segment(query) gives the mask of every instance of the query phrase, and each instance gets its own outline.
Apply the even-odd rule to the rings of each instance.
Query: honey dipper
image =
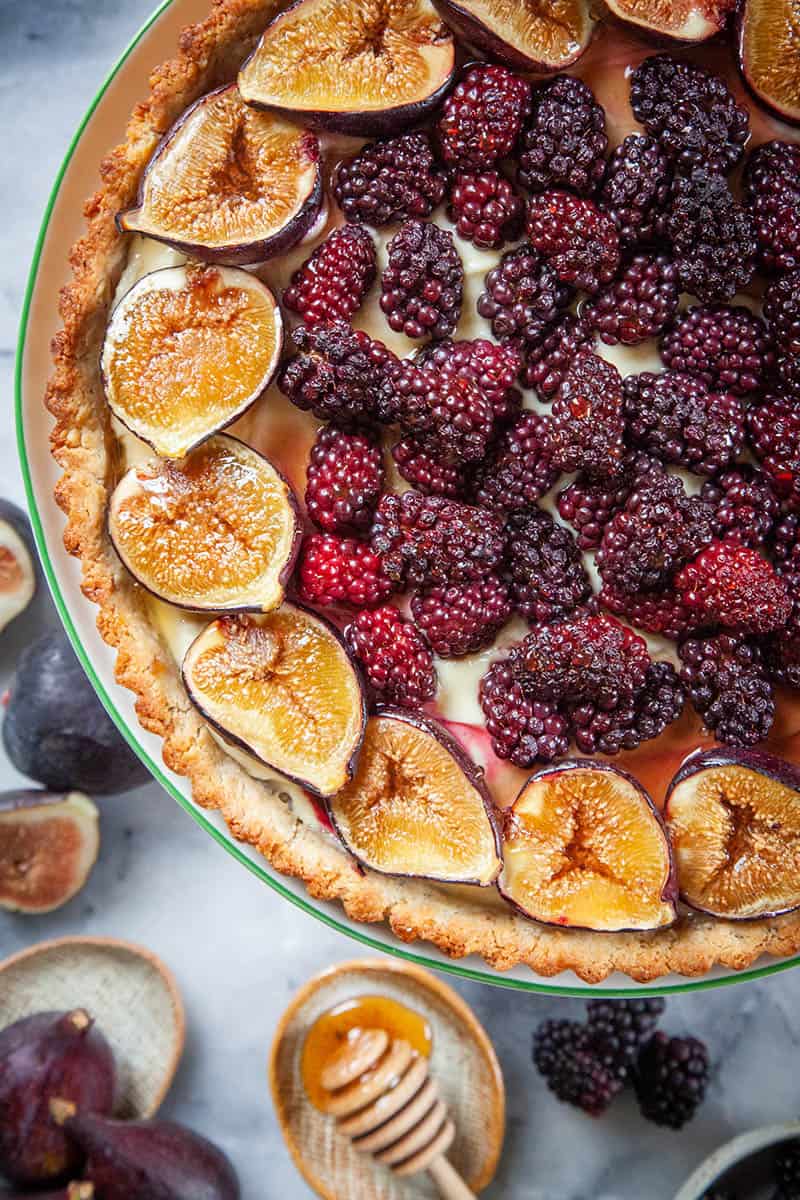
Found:
[[[427,1170],[445,1200],[475,1200],[475,1196],[445,1156],[454,1138],[455,1128],[434,1079],[430,1077],[428,1060],[402,1039],[391,1039],[383,1029],[365,1029],[349,1039],[322,1068],[320,1080],[325,1093],[324,1111],[335,1118],[339,1132],[349,1137],[357,1150],[371,1154],[376,1161],[388,1166],[400,1177]]]

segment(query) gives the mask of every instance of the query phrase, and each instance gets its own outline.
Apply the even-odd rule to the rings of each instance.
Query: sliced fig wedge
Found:
[[[0,632],[28,607],[35,593],[37,581],[34,543],[30,523],[25,513],[10,501],[0,499]]]
[[[458,36],[477,49],[520,69],[551,72],[564,69],[578,59],[588,46],[595,23],[589,0],[465,0],[436,0],[437,6]]]
[[[381,873],[429,878],[439,881],[488,885],[496,879],[502,865],[490,799],[481,773],[452,736],[434,720],[400,709],[382,708],[368,722],[357,773],[351,783],[327,802],[333,825],[347,849],[366,866]]]
[[[624,22],[659,38],[669,38],[681,42],[694,43],[703,41],[721,32],[725,25],[728,17],[735,7],[736,0],[605,0],[610,12]]]
[[[772,916],[800,907],[800,773],[794,766],[763,752],[712,750],[689,758],[670,784],[666,809],[667,823],[675,854],[681,898],[693,908],[730,920]]]
[[[662,928],[674,922],[676,893],[670,847],[660,815],[642,787],[631,776],[601,761],[574,759],[540,770],[530,777],[505,817],[503,854],[505,865],[499,880],[500,893],[524,914],[544,923],[602,931],[643,930]]]
[[[745,0],[740,9],[738,47],[739,66],[745,82],[759,101],[785,121],[800,126],[800,56],[797,49],[798,17],[796,0]]]
[[[206,438],[240,417],[266,389],[277,369],[283,344],[283,324],[280,309],[272,292],[251,273],[236,268],[192,265],[155,271],[142,277],[116,306],[107,330],[101,357],[101,368],[107,402],[116,418],[163,457],[181,458]]]
[[[297,0],[270,22],[258,46],[239,73],[238,90],[248,103],[292,114],[313,127],[355,135],[384,136],[422,120],[441,100],[452,80],[455,67],[455,51],[452,36],[428,0]]]
[[[203,96],[182,115],[155,150],[142,178],[137,204],[117,215],[119,231],[142,233],[203,261],[236,265],[259,263],[289,248],[302,239],[315,222],[323,200],[319,148],[316,136],[273,113],[258,113],[245,104],[233,84]]]
[[[280,608],[266,615],[219,618],[206,628],[190,646],[183,661],[183,679],[191,700],[223,739],[320,796],[329,796],[340,790],[353,776],[366,725],[366,707],[362,682],[337,631],[320,617],[286,602]]]
[[[100,843],[98,811],[92,801],[79,791],[60,794],[30,789],[0,793],[0,908],[27,913],[45,913],[61,907],[82,889],[96,861]]]
[[[297,503],[289,483],[265,457],[235,438],[216,434],[179,463],[155,458],[131,468],[117,486],[111,498],[108,515],[109,535],[123,563],[145,588],[168,603],[191,610],[220,612],[269,611],[281,604],[302,536]]]

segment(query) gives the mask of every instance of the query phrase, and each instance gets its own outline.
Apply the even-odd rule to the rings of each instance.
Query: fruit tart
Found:
[[[189,777],[196,802],[221,813],[234,835],[359,922],[387,922],[402,941],[428,940],[452,956],[479,954],[498,971],[523,963],[544,977],[568,970],[593,983],[618,970],[641,982],[796,953],[800,944],[800,146],[787,120],[798,113],[798,60],[769,72],[769,40],[789,31],[789,5],[699,0],[663,5],[616,0],[601,18],[582,0],[549,6],[486,0],[216,0],[206,21],[185,31],[178,54],[157,70],[87,208],[88,232],[73,250],[48,398],[67,548],[82,560],[83,584],[144,727],[162,736],[167,766]]]

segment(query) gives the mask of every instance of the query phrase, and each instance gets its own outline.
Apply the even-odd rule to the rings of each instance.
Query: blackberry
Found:
[[[297,568],[298,594],[303,601],[323,607],[344,604],[359,608],[373,607],[384,602],[395,589],[384,570],[381,558],[362,542],[329,534],[312,534],[304,539]]]
[[[582,351],[592,347],[594,341],[592,333],[588,326],[573,313],[567,312],[547,326],[536,340],[526,343],[523,366],[520,378],[524,386],[536,389],[540,397],[546,401],[551,399],[561,385],[572,360]]]
[[[573,535],[540,508],[532,507],[509,515],[507,522],[507,550],[508,578],[514,609],[531,622],[545,622],[555,620],[565,616],[587,601],[591,595],[591,584]]]
[[[447,339],[425,347],[417,357],[418,365],[430,367],[439,372],[447,372],[459,377],[464,376],[474,381],[490,404],[496,423],[505,423],[515,419],[519,414],[522,404],[522,394],[514,384],[520,367],[520,353],[512,344],[498,345],[486,339],[454,341]]]
[[[443,199],[446,187],[445,173],[436,163],[428,135],[423,132],[413,132],[385,141],[372,142],[364,146],[356,156],[339,163],[333,174],[333,193],[348,221],[359,222],[378,228],[398,221],[427,217]]]
[[[651,664],[645,640],[608,614],[581,612],[573,616],[548,624],[539,625],[510,653],[509,661],[527,698],[561,705],[593,700],[603,709],[612,709],[623,700],[630,701],[644,685]]]
[[[774,530],[770,542],[770,546],[772,559],[778,573],[782,575],[796,574],[800,568],[800,517],[795,512],[783,515]]]
[[[671,587],[660,591],[642,591],[629,593],[608,582],[603,582],[598,598],[601,605],[616,615],[624,618],[638,628],[678,642],[693,629],[693,615]]]
[[[637,254],[624,265],[615,279],[581,307],[581,316],[587,324],[598,332],[602,341],[610,345],[618,344],[635,345],[662,332],[677,313],[679,294],[677,269],[669,257],[662,255]]]
[[[791,354],[789,355],[779,355],[775,363],[775,387],[784,394],[792,398],[795,402],[800,401],[800,355]]]
[[[548,419],[532,411],[525,411],[496,441],[489,457],[476,473],[474,488],[476,502],[482,507],[499,512],[508,512],[525,508],[552,488],[560,474],[550,455],[548,435]]]
[[[629,442],[660,458],[663,462],[681,465],[698,474],[711,474],[728,466],[743,449],[745,434],[745,413],[741,401],[733,394],[712,392],[701,379],[674,371],[666,371],[660,374],[648,372],[626,377],[623,386],[624,411],[627,422],[626,432]]]
[[[615,516],[605,530],[596,560],[603,582],[630,594],[659,589],[668,584],[674,571],[711,541],[714,533],[713,508],[698,498],[687,496],[681,480],[671,475],[651,473],[641,479],[629,497],[623,510]]]
[[[377,509],[371,537],[372,550],[382,557],[387,575],[397,584],[428,588],[476,580],[497,567],[503,557],[505,538],[502,519],[484,510],[437,496],[427,496],[410,489],[400,496],[384,495]]]
[[[477,312],[489,321],[495,337],[502,342],[510,340],[523,348],[541,337],[548,326],[571,300],[572,290],[560,281],[555,269],[531,246],[524,244],[503,255],[498,265],[487,274],[484,291],[477,301]]]
[[[756,546],[764,542],[771,533],[780,513],[780,504],[768,476],[745,462],[706,481],[701,491],[701,497],[715,507],[717,534],[725,539],[740,541],[751,546]]]
[[[674,583],[683,603],[693,612],[697,626],[719,624],[742,633],[763,634],[777,630],[786,624],[791,613],[792,605],[785,581],[778,575],[771,564],[752,547],[729,541],[714,541],[681,570]]]
[[[797,1200],[800,1196],[800,1138],[781,1143],[776,1153],[773,1168],[774,1180],[779,1190],[780,1200]]]
[[[582,753],[614,755],[623,750],[634,750],[644,741],[657,737],[682,714],[684,702],[684,689],[671,664],[667,662],[655,662],[649,667],[643,687],[632,697],[622,697],[613,708],[606,708],[593,701],[577,703],[569,707],[569,716],[576,745]]]
[[[691,1120],[704,1098],[710,1074],[709,1056],[705,1045],[694,1037],[671,1038],[661,1031],[655,1033],[639,1052],[633,1076],[634,1087],[642,1115],[657,1124],[679,1129]]]
[[[550,762],[566,754],[569,747],[568,723],[554,705],[527,699],[507,660],[493,664],[482,678],[479,687],[479,699],[494,753],[521,768],[529,768],[537,762]]]
[[[600,545],[604,528],[617,512],[621,510],[639,478],[649,470],[661,470],[659,462],[643,452],[629,450],[624,456],[617,474],[597,480],[593,480],[581,472],[570,485],[557,496],[558,513],[575,528],[579,547],[583,550],[595,549]]]
[[[548,428],[548,444],[550,456],[555,466],[566,472],[581,470],[592,478],[601,478],[615,474],[621,465],[624,449],[625,424],[622,380],[615,366],[590,352],[583,352],[573,360],[556,395]]]
[[[597,199],[598,207],[609,215],[618,231],[622,249],[630,249],[637,245],[651,243],[661,237],[663,230],[663,218],[670,192],[671,172],[666,155],[656,140],[648,136],[631,134],[615,149],[609,159]]]
[[[765,291],[763,306],[764,317],[779,353],[788,356],[800,355],[800,269],[779,277],[770,284]]]
[[[592,201],[560,191],[549,191],[532,197],[528,204],[527,232],[531,244],[544,255],[562,281],[593,293],[612,280],[618,268],[620,259],[619,236],[609,216],[599,210]]]
[[[749,134],[749,116],[746,108],[737,104],[725,81],[696,64],[676,60],[665,53],[646,58],[634,71],[631,78],[631,105],[635,116],[649,134],[656,137],[671,160],[683,171],[702,166],[716,172],[727,172],[740,160]]]
[[[791,399],[777,395],[767,395],[761,403],[750,408],[747,414],[749,440],[756,457],[767,474],[779,496],[793,509],[800,509],[800,409]]]
[[[497,575],[488,573],[483,579],[460,585],[452,585],[416,595],[411,602],[411,612],[415,621],[425,634],[435,653],[443,658],[458,657],[473,653],[491,644],[499,630],[511,616],[512,607],[507,586]]]
[[[357,226],[346,225],[333,231],[313,252],[309,258],[293,275],[290,283],[283,293],[283,302],[286,307],[300,314],[306,327],[338,320],[348,321],[359,308],[376,275],[376,254],[374,242],[367,230]]]
[[[356,532],[368,529],[383,488],[384,472],[381,449],[373,440],[362,434],[345,433],[332,425],[319,430],[310,454],[305,495],[306,510],[312,521],[323,531],[333,533]]]
[[[764,660],[770,676],[775,682],[784,684],[796,689],[800,687],[800,631],[797,612],[800,595],[800,587],[796,584],[793,589],[795,610],[789,624],[785,629],[776,634],[763,639],[762,646]]]
[[[496,171],[457,172],[451,187],[447,214],[454,223],[459,236],[484,249],[498,249],[507,242],[515,240],[520,236],[524,223],[524,203],[507,179]]]
[[[667,368],[699,377],[713,390],[728,390],[740,396],[759,389],[773,363],[773,356],[764,322],[744,306],[693,306],[680,315],[674,325],[663,337],[660,348],[661,356]]]
[[[589,1115],[600,1116],[623,1087],[624,1079],[616,1072],[603,1064],[593,1047],[591,1036],[584,1026],[568,1020],[549,1020],[539,1025],[534,1038],[533,1060],[549,1089],[562,1101],[580,1108]]]
[[[433,366],[417,366],[412,360],[403,360],[393,373],[390,383],[394,417],[406,432],[414,436],[428,452],[449,465],[478,461],[484,458],[493,429],[494,416],[491,404],[474,380],[465,374],[460,374],[451,363],[438,370]]]
[[[760,264],[765,272],[772,273],[792,271],[800,267],[800,145],[774,140],[755,147],[748,160],[743,177],[745,203],[755,220]]]
[[[372,611],[362,611],[344,630],[345,642],[362,666],[371,689],[376,699],[388,703],[410,708],[418,708],[435,695],[438,680],[430,648],[418,629],[390,604]]]
[[[629,1000],[590,1000],[587,1005],[587,1028],[595,1044],[602,1049],[603,1055],[627,1067],[632,1065],[641,1046],[652,1034],[665,1008],[665,1001],[660,998]]]
[[[775,710],[772,686],[759,648],[745,639],[726,634],[721,634],[714,637],[689,639],[680,646],[681,678],[686,687],[691,703],[706,725],[720,742],[736,746],[752,746],[768,736],[773,723]]]
[[[608,141],[605,130],[605,114],[587,84],[578,78],[562,75],[547,81],[533,90],[531,112],[524,126],[520,142],[518,179],[530,192],[563,187],[582,195],[592,194],[603,174]]]
[[[389,243],[387,249],[388,262],[382,277],[380,306],[391,329],[413,339],[432,337],[446,337],[454,331],[461,313],[464,275],[463,266],[450,233],[429,222],[411,220],[404,223]]]
[[[319,420],[331,420],[345,424],[360,423],[376,419],[376,398],[398,360],[381,342],[372,340],[365,332],[354,330],[343,321],[311,328],[302,325],[293,329],[291,337],[299,353],[286,364],[278,380],[279,387],[300,410],[310,410]]]
[[[400,475],[410,483],[417,490],[426,495],[438,495],[454,499],[463,499],[465,490],[463,469],[443,462],[428,451],[415,437],[405,437],[393,447],[391,453]]]
[[[523,79],[502,66],[481,64],[468,71],[445,100],[437,129],[443,161],[466,168],[481,169],[489,168],[512,152],[519,136],[522,124],[530,110],[530,85]]]
[[[690,292],[703,302],[728,301],[751,282],[754,273],[757,244],[754,219],[734,198],[724,177],[703,168],[697,168],[688,176],[674,179],[666,224],[666,233],[671,243],[683,290]]]

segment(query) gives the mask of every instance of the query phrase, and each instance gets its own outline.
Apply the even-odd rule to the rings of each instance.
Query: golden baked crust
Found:
[[[542,926],[514,914],[510,909],[470,903],[463,890],[449,893],[425,883],[363,873],[330,838],[297,818],[270,785],[256,780],[219,748],[185,694],[176,665],[148,617],[139,587],[120,564],[105,532],[106,505],[118,473],[116,445],[99,377],[99,352],[112,298],[124,264],[127,245],[114,226],[114,213],[134,202],[142,171],[159,139],[188,104],[213,87],[231,79],[282,0],[214,0],[207,20],[182,32],[178,55],[153,71],[150,96],[133,110],[125,141],[101,163],[101,186],[85,207],[87,233],[71,250],[72,282],[61,292],[60,309],[64,326],[51,345],[55,364],[45,401],[55,419],[51,451],[63,470],[55,495],[67,518],[64,540],[68,551],[81,559],[84,594],[99,606],[98,627],[103,639],[117,650],[116,679],[136,694],[136,709],[141,725],[163,738],[163,757],[169,768],[189,778],[196,802],[221,813],[236,838],[257,848],[277,871],[302,879],[312,897],[340,901],[350,918],[364,922],[385,921],[403,942],[425,939],[453,958],[475,953],[501,972],[521,962],[547,978],[571,968],[584,981],[598,982],[618,970],[643,983],[672,972],[696,977],[717,964],[742,970],[763,954],[785,956],[800,951],[800,913],[750,922],[728,922],[704,917],[683,918],[667,932],[604,934]]]

